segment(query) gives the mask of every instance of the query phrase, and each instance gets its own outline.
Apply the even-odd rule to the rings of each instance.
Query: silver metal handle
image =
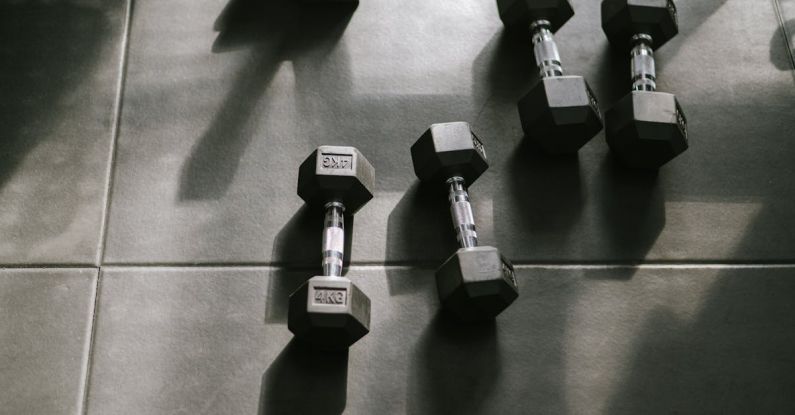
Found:
[[[550,29],[551,23],[546,20],[536,20],[530,24],[531,37],[534,50],[534,57],[541,77],[554,77],[563,75],[563,70],[558,49],[552,33]]]
[[[632,41],[631,58],[633,90],[642,91],[656,91],[656,77],[655,64],[652,46],[652,37],[646,34],[638,34],[632,37]]]
[[[478,244],[478,240],[473,213],[467,190],[465,186],[465,180],[461,177],[456,176],[446,180],[449,187],[449,199],[452,219],[458,241],[461,247],[476,247]]]
[[[344,205],[339,202],[331,202],[325,205],[326,210],[322,246],[322,254],[323,258],[322,263],[323,271],[323,275],[327,276],[342,277],[344,250]]]

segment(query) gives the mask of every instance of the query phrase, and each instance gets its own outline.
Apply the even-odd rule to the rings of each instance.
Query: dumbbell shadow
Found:
[[[657,171],[648,171],[628,168],[619,163],[609,152],[601,166],[599,173],[599,187],[603,229],[598,230],[603,237],[606,252],[621,255],[614,259],[621,263],[636,263],[644,261],[666,224],[665,196],[657,181]],[[637,272],[634,267],[618,268],[610,277],[617,279],[629,279]]]
[[[272,257],[274,267],[269,274],[265,323],[286,323],[289,296],[308,279],[322,273],[321,260],[322,235],[324,216],[324,208],[303,205],[278,233],[274,239]],[[343,261],[346,268],[349,264],[354,225],[354,216],[345,214],[345,244]]]
[[[342,414],[346,406],[348,361],[348,351],[329,352],[319,351],[293,339],[271,364],[262,377],[258,415],[296,414]]]
[[[387,261],[391,264],[399,264],[411,262],[413,266],[425,266],[434,270],[458,248],[450,216],[449,206],[445,193],[434,187],[415,181],[389,215],[387,227]],[[426,289],[428,284],[407,278],[405,272],[393,267],[387,267],[388,286],[390,295],[398,295],[407,294]]]
[[[600,101],[600,106],[603,113],[609,109],[624,96],[625,96],[630,89],[631,70],[630,66],[627,62],[628,56],[626,52],[622,49],[613,47],[605,41],[603,50],[598,53],[601,58],[596,60],[594,80],[599,89],[597,91]],[[599,140],[604,144],[604,136],[600,135]]]
[[[492,392],[501,374],[501,362],[497,338],[496,323],[492,320],[480,324],[463,326],[447,316],[443,310],[437,314],[417,343],[408,381],[407,414],[459,414],[482,413],[482,405]]]
[[[515,104],[540,77],[535,65],[532,61],[533,49],[529,42],[524,38],[510,34],[505,29],[494,35],[477,56],[473,65],[473,89],[485,89],[484,93],[490,95],[493,100],[509,103],[512,111],[516,111]],[[485,74],[483,68],[486,68]]]
[[[213,28],[219,33],[212,47],[214,52],[223,52],[256,45],[264,41],[279,40],[274,46],[285,60],[312,49],[332,47],[342,35],[353,13],[358,6],[357,2],[343,1],[329,2],[305,0],[301,1],[285,0],[230,0],[215,22]]]
[[[582,184],[579,158],[577,154],[551,155],[531,140],[524,139],[514,153],[509,162],[509,181],[511,189],[508,193],[512,199],[511,204],[517,207],[520,214],[515,216],[523,225],[526,231],[535,238],[543,236],[550,248],[549,254],[563,253],[564,257],[554,259],[566,259],[564,246],[569,240],[574,226],[580,220],[582,210],[586,203]]]

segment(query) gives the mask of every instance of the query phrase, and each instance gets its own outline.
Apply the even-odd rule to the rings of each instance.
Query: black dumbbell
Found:
[[[288,313],[288,328],[298,338],[325,349],[345,349],[368,333],[370,324],[370,300],[353,282],[342,276],[344,252],[344,214],[353,214],[373,197],[374,169],[359,151],[353,147],[333,146],[319,146],[299,167],[298,195],[308,204],[325,208],[325,218],[322,248],[322,259],[323,275],[313,277],[291,294]]]
[[[601,5],[603,29],[611,44],[623,50],[630,49],[632,73],[632,91],[616,103],[605,115],[607,144],[618,159],[628,166],[636,168],[657,169],[687,149],[688,145],[687,122],[680,105],[674,95],[656,91],[656,78],[653,48],[659,48],[678,33],[676,6],[672,0],[603,0]]]
[[[436,273],[438,293],[443,306],[463,320],[475,321],[495,318],[519,296],[513,266],[493,247],[479,246],[472,209],[466,189],[489,167],[483,145],[472,132],[467,122],[452,122],[433,125],[410,147],[415,174],[422,181],[433,185],[447,187],[455,231],[461,248],[446,260]]]
[[[523,36],[530,32],[534,50],[535,61],[540,73],[538,82],[533,85],[528,93],[518,103],[519,114],[523,130],[527,137],[537,142],[542,148],[551,153],[575,153],[604,127],[596,98],[584,78],[580,76],[565,76],[553,34],[575,14],[568,0],[497,0],[500,17],[508,29]]]

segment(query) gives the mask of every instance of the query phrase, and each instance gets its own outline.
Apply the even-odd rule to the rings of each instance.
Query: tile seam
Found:
[[[0,271],[45,270],[95,270],[100,271],[108,269],[131,268],[161,268],[207,269],[242,268],[283,269],[299,271],[307,271],[320,270],[316,265],[263,262],[241,262],[219,263],[208,262],[188,263],[171,263],[144,262],[140,263],[111,263],[98,266],[90,264],[10,264],[0,265]],[[676,268],[732,267],[743,268],[786,268],[795,267],[794,261],[690,261],[648,261],[638,262],[630,261],[624,262],[602,261],[564,262],[548,261],[529,261],[511,262],[516,267],[589,268],[667,267]],[[357,262],[346,265],[346,268],[403,268],[407,269],[428,268],[437,268],[443,260],[438,261],[394,262]]]
[[[513,264],[516,269],[568,269],[572,270],[581,269],[591,270],[608,269],[786,269],[795,268],[795,263],[742,263],[717,262],[713,263],[651,263],[631,264],[580,263],[576,264],[564,263],[527,263]],[[172,270],[179,271],[202,270],[288,270],[298,272],[316,270],[316,267],[290,267],[263,265],[241,264],[210,265],[206,264],[184,265],[180,266],[147,264],[143,265],[128,265],[108,265],[101,267],[101,272],[108,272],[128,270]],[[408,270],[425,269],[434,270],[440,264],[390,265],[359,265],[355,264],[345,269],[404,269]]]
[[[113,187],[115,168],[117,156],[117,144],[119,136],[126,80],[134,0],[127,0],[125,9],[124,24],[119,67],[119,78],[116,87],[117,94],[111,142],[111,147],[109,151],[109,165],[106,180],[106,188],[100,233],[95,260],[96,278],[94,286],[92,307],[90,317],[89,337],[87,341],[86,359],[81,376],[80,397],[78,414],[88,415],[88,401],[90,393],[90,382],[93,363],[94,346],[97,327],[102,276],[102,262],[104,258],[107,239],[107,233]]]
[[[100,266],[104,259],[107,241],[107,233],[109,219],[118,149],[118,142],[124,101],[124,97],[127,73],[130,34],[132,21],[133,5],[134,0],[127,0],[127,4],[124,31],[120,56],[119,71],[119,78],[116,88],[117,92],[113,128],[111,135],[111,147],[109,153],[109,166],[106,178],[106,188],[100,233],[95,260],[95,265]]]
[[[11,263],[9,264],[4,264],[0,265],[0,271],[5,270],[57,270],[80,269],[98,269],[97,264],[85,263],[48,263],[38,264],[34,263],[22,264],[24,263],[16,264]]]
[[[86,344],[86,361],[81,374],[80,397],[80,406],[77,414],[87,414],[88,406],[87,400],[89,392],[90,384],[89,386],[90,372],[92,366],[94,343],[96,330],[97,318],[97,313],[100,294],[102,271],[99,267],[95,268],[96,274],[96,280],[94,284],[94,289],[92,293],[91,309],[89,331],[89,335]]]

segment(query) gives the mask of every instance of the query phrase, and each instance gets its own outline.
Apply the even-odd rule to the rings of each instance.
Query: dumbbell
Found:
[[[616,103],[605,115],[607,142],[611,150],[621,162],[632,168],[657,169],[687,149],[688,145],[687,122],[679,103],[674,95],[656,91],[656,76],[653,50],[662,46],[678,33],[677,10],[673,0],[603,0],[601,5],[602,27],[611,44],[624,51],[628,49],[631,59],[632,91]]]
[[[533,45],[535,61],[539,71],[539,79],[518,103],[519,114],[523,131],[528,138],[535,141],[546,151],[554,154],[575,153],[604,127],[596,98],[584,78],[580,76],[565,75],[556,43],[553,34],[575,14],[568,0],[497,0],[498,9],[502,21],[509,30],[522,36],[526,36],[529,29]]]
[[[325,212],[322,247],[322,263],[323,275],[312,277],[290,295],[288,314],[288,328],[296,337],[320,348],[336,350],[347,348],[369,332],[370,320],[370,299],[350,280],[342,276],[345,240],[344,225],[344,216],[354,214],[373,197],[374,179],[374,168],[356,148],[340,146],[319,146],[299,167],[298,189],[297,194],[309,205],[323,208]]]
[[[432,125],[410,148],[415,174],[424,183],[447,188],[453,222],[460,248],[444,262],[436,272],[437,291],[443,307],[466,322],[491,319],[497,316],[517,298],[518,290],[513,268],[510,262],[502,256],[495,247],[479,246],[473,213],[467,189],[489,166],[483,145],[473,133],[467,122],[452,122]]]

